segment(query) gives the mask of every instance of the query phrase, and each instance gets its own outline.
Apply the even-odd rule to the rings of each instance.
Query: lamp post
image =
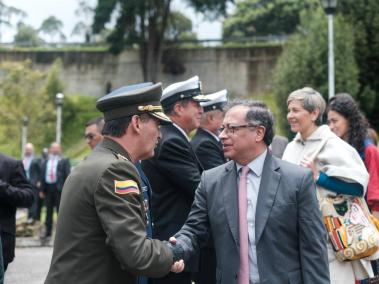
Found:
[[[336,10],[337,4],[337,0],[321,0],[321,3],[324,10],[327,15],[328,19],[328,98],[330,99],[334,96],[335,90],[335,86],[334,63],[334,46],[333,23],[333,16]]]
[[[62,120],[61,122],[62,116],[62,108],[63,104],[64,96],[62,93],[58,93],[57,95],[56,93],[56,101],[57,111],[56,130],[56,142],[60,144],[61,144],[61,128]]]
[[[21,157],[23,156],[25,148],[25,146],[27,142],[27,135],[28,125],[29,121],[27,116],[24,116],[22,119],[22,128],[21,145]]]

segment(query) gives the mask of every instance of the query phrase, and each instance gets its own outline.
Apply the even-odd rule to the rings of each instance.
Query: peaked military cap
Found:
[[[105,121],[107,121],[119,118],[146,113],[151,115],[159,119],[161,123],[170,123],[171,121],[163,112],[160,104],[160,100],[162,93],[162,87],[161,83],[157,83],[147,82],[148,83],[135,84],[122,87],[115,90],[97,100],[96,106],[99,111],[103,112]]]
[[[209,100],[210,101],[202,102],[200,104],[203,108],[204,112],[206,112],[218,109],[222,111],[227,102],[227,90],[225,89],[211,94],[206,95],[206,96]]]
[[[202,94],[201,83],[198,76],[195,76],[185,81],[179,82],[170,85],[164,89],[161,101],[162,106],[165,107],[173,104],[178,101],[183,99],[190,98],[196,101],[200,102],[209,100]]]

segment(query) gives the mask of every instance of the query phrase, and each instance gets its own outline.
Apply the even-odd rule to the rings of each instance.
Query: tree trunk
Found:
[[[156,82],[158,77],[159,67],[161,66],[162,50],[162,45],[164,38],[164,34],[167,24],[168,17],[170,9],[171,0],[167,0],[162,4],[157,4],[162,2],[160,1],[156,1],[155,13],[151,13],[148,19],[148,40],[146,44],[140,45],[141,61],[141,65],[143,72],[145,82],[146,81]],[[161,5],[160,7],[157,5]]]

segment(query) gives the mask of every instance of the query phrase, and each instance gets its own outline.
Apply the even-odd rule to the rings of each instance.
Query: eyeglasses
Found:
[[[85,135],[84,138],[86,140],[92,140],[97,136],[95,134],[89,133]]]
[[[219,133],[223,133],[221,132],[225,131],[225,133],[230,133],[235,134],[235,131],[237,131],[242,128],[255,128],[259,126],[250,123],[246,123],[248,124],[229,124],[223,125],[219,128],[218,129]]]

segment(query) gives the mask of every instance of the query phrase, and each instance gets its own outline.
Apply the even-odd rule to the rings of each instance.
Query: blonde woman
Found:
[[[326,103],[320,94],[311,88],[308,87],[294,91],[290,94],[287,100],[288,111],[287,118],[292,131],[297,133],[293,141],[289,143],[283,155],[283,159],[302,166],[310,168],[313,172],[315,181],[317,186],[317,195],[322,198],[327,196],[341,194],[360,196],[364,195],[367,187],[368,179],[368,174],[363,163],[355,149],[339,138],[331,131],[327,125],[322,125],[322,118],[326,107]],[[357,280],[363,280],[373,276],[373,272],[369,261],[365,260],[349,261],[342,262],[337,260],[329,239],[326,239],[328,248],[330,279],[332,284],[355,284]]]

